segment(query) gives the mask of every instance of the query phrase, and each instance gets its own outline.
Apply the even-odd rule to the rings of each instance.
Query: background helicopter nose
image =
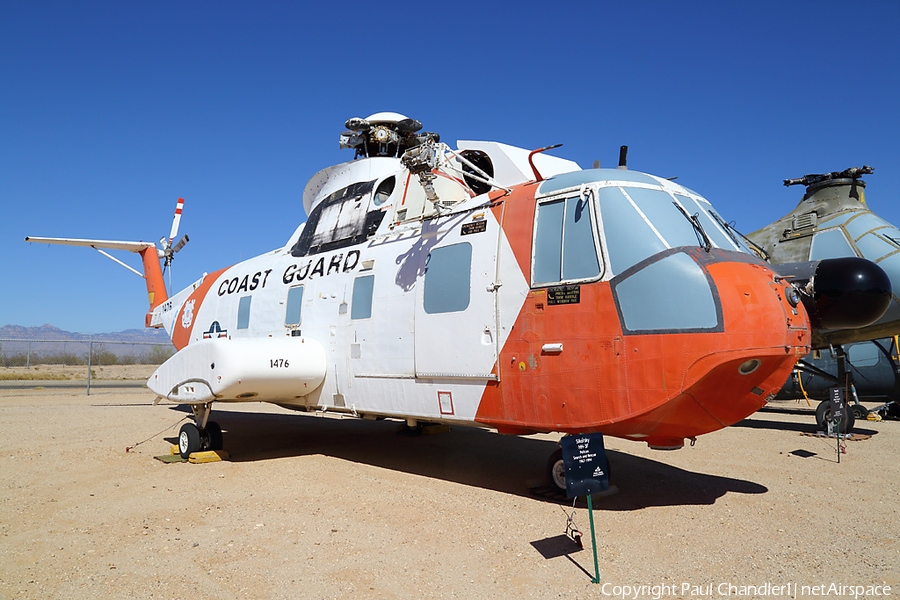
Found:
[[[890,279],[883,269],[871,261],[855,257],[838,258],[821,260],[816,268],[813,280],[812,301],[810,307],[806,302],[814,327],[829,330],[854,328],[867,326],[879,319],[889,307],[892,291]]]

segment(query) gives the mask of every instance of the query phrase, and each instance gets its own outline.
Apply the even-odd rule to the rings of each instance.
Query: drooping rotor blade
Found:
[[[184,198],[179,198],[177,202],[176,208],[171,231],[168,242],[168,246],[171,247],[173,241],[177,234],[183,208],[184,202]]]
[[[124,250],[137,253],[148,248],[154,247],[154,242],[143,242],[121,241],[82,239],[34,237],[29,236],[25,238],[25,242],[54,244],[100,248]]]

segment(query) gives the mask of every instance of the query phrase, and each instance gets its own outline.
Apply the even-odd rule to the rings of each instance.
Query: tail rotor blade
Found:
[[[177,202],[176,208],[171,231],[168,242],[168,246],[171,247],[173,241],[177,234],[183,208],[184,202],[184,198],[179,198]]]
[[[186,233],[175,245],[172,249],[173,253],[179,252],[190,239]]]

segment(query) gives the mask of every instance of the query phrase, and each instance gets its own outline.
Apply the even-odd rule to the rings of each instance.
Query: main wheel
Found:
[[[201,438],[199,429],[193,423],[185,423],[180,429],[178,441],[180,456],[185,459],[189,458],[190,454],[201,450]]]
[[[821,431],[828,432],[828,422],[831,421],[831,410],[830,401],[827,400],[820,402],[816,410],[816,420],[817,428]],[[855,424],[854,410],[845,410],[845,417],[839,424],[841,434],[846,434],[850,432]]]
[[[562,496],[567,496],[566,485],[566,478],[565,467],[561,448],[559,448],[551,454],[547,464],[547,477],[551,489]]]
[[[211,421],[209,421],[205,429],[205,436],[207,443],[207,449],[215,451],[223,449],[223,441],[222,430],[218,423]]]

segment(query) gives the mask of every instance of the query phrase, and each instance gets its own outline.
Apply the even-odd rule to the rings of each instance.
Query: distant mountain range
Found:
[[[164,343],[169,342],[169,338],[163,329],[130,329],[118,332],[86,334],[67,331],[49,324],[45,324],[38,327],[27,327],[16,325],[6,325],[0,328],[0,339],[43,340],[85,340],[119,342],[152,343],[157,342]]]

